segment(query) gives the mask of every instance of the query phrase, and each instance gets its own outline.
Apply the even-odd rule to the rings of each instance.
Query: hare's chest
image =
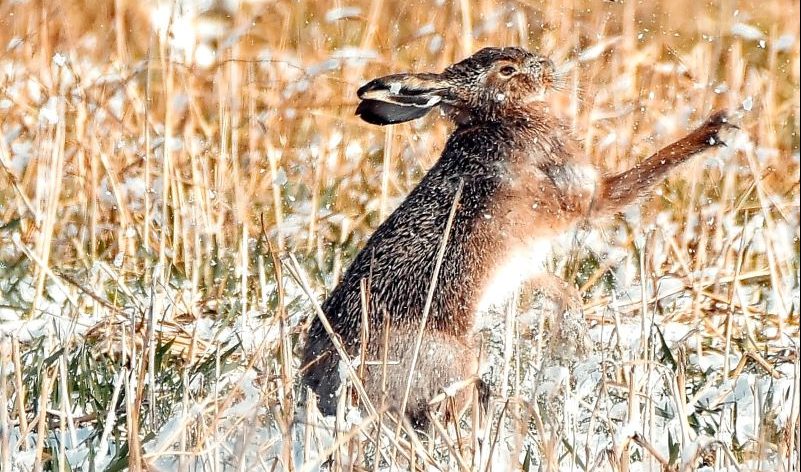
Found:
[[[496,261],[496,265],[490,270],[487,280],[483,287],[477,308],[477,312],[484,312],[507,301],[522,284],[544,272],[547,259],[551,252],[551,240],[547,238],[537,238],[520,245],[511,248]]]
[[[582,195],[594,192],[599,180],[599,172],[593,165],[586,163],[576,163],[574,164],[567,164],[543,168],[543,172],[552,181],[553,185],[565,195]]]
[[[545,193],[545,201],[556,208],[560,220],[571,222],[588,214],[594,198],[600,177],[598,170],[593,166],[587,163],[572,163],[541,168],[542,174],[552,190]]]
[[[492,224],[497,225],[496,232],[505,235],[511,245],[519,245],[520,241],[510,241],[514,239],[526,241],[532,238],[557,236],[587,215],[591,207],[600,175],[592,165],[571,164],[558,166],[519,168],[513,169],[492,202],[493,216],[497,218]]]

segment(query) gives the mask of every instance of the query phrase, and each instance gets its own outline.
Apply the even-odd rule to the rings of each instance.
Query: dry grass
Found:
[[[390,460],[421,470],[504,470],[519,462],[530,469],[689,470],[705,464],[716,470],[797,470],[799,366],[799,3],[791,0],[752,2],[453,1],[245,2],[234,12],[164,2],[45,0],[0,3],[0,404],[0,470],[99,468],[313,470],[321,449],[331,453],[330,470],[376,470]],[[353,117],[356,87],[372,77],[396,71],[439,69],[483,45],[518,44],[547,53],[565,69],[570,87],[554,99],[599,167],[622,170],[700,121],[714,107],[735,110],[742,131],[725,150],[696,159],[662,187],[659,195],[594,232],[554,260],[554,269],[581,284],[597,355],[571,366],[547,366],[549,331],[542,320],[525,324],[515,303],[487,344],[497,358],[496,395],[489,415],[468,414],[461,424],[436,424],[429,440],[397,435],[384,415],[365,417],[357,427],[339,418],[333,443],[316,444],[329,430],[313,413],[295,423],[298,398],[296,352],[313,305],[303,287],[320,297],[333,286],[359,245],[437,158],[449,126],[436,117],[381,130]]]

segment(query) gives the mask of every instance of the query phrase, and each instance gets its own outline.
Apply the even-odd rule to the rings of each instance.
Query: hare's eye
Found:
[[[504,76],[509,77],[516,73],[517,69],[513,66],[508,65],[503,67],[499,70],[500,74]]]

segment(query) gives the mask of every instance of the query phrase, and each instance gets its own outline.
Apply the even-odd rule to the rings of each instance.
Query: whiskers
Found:
[[[584,88],[572,79],[572,71],[573,67],[567,66],[569,67],[562,67],[554,71],[551,80],[550,89],[556,92],[569,94],[574,92],[579,102],[584,102],[585,91]]]

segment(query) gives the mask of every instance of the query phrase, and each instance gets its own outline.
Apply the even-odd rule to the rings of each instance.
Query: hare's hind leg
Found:
[[[472,390],[468,388],[478,369],[477,355],[472,344],[468,340],[436,331],[427,331],[423,335],[416,361],[413,366],[413,362],[417,333],[409,332],[392,333],[387,348],[386,362],[374,360],[383,358],[380,345],[372,342],[373,350],[365,370],[364,385],[370,399],[377,408],[398,412],[402,409],[405,401],[405,410],[410,419],[417,428],[424,428],[428,421],[431,400],[447,391],[446,396],[452,396],[458,411],[468,402]],[[449,402],[441,401],[443,405]]]
[[[554,274],[540,274],[527,282],[526,287],[537,295],[537,301],[541,300],[541,304],[534,305],[537,309],[524,311],[525,314],[517,318],[518,323],[524,326],[536,327],[541,316],[545,316],[549,328],[548,349],[550,354],[565,359],[584,359],[591,352],[592,346],[583,312],[583,302],[580,292],[575,286]]]
[[[329,339],[321,337],[309,338],[303,362],[303,384],[311,389],[317,396],[317,405],[320,412],[327,416],[336,414],[339,387],[342,383],[339,374],[339,357]]]

